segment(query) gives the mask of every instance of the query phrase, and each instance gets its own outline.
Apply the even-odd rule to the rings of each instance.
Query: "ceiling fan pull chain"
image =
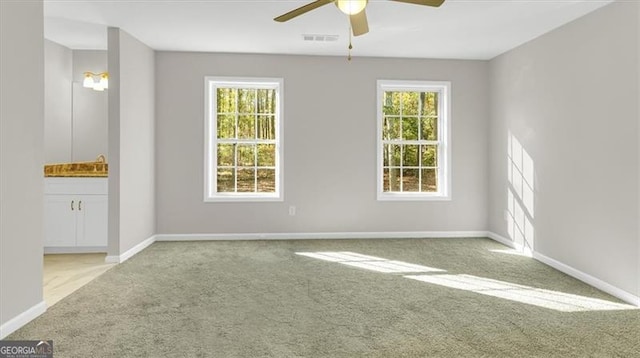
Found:
[[[353,49],[352,42],[352,29],[350,25],[349,27],[349,39],[348,56],[348,61],[351,61],[352,58],[351,53],[352,47]]]

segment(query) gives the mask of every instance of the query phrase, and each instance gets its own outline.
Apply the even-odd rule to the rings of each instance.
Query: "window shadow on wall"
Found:
[[[518,139],[509,131],[507,141],[507,176],[508,180],[507,197],[507,211],[506,215],[508,235],[514,243],[516,248],[527,255],[532,255],[534,249],[535,235],[534,222],[535,214],[535,197],[534,184],[535,170],[534,161]]]

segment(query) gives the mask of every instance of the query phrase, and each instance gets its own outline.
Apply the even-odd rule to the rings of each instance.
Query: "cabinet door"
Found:
[[[83,195],[78,197],[79,201],[78,213],[77,238],[77,246],[84,247],[107,247],[108,207],[107,195]]]
[[[44,230],[45,228],[45,246],[52,247],[65,247],[76,246],[76,215],[78,207],[78,200],[69,195],[45,195]]]

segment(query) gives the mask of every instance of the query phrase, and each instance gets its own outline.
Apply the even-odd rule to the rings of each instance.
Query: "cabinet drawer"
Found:
[[[108,192],[108,178],[45,178],[45,183],[44,194],[74,194],[97,195],[106,195]]]

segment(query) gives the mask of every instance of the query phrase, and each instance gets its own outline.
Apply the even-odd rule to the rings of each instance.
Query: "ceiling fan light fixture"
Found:
[[[336,0],[336,6],[344,13],[348,15],[354,15],[359,13],[364,10],[367,4],[368,0]]]

